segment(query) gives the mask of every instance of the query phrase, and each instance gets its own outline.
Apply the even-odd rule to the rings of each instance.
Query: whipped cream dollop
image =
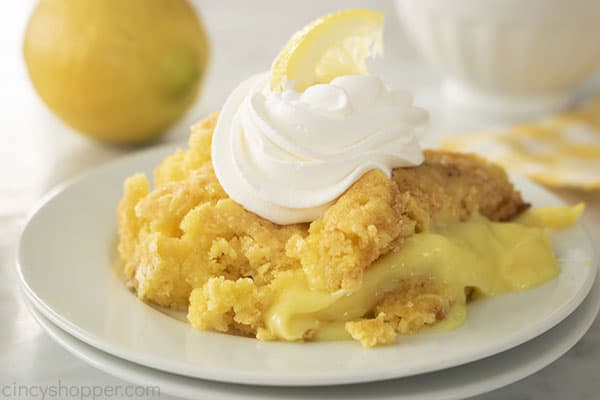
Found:
[[[289,89],[282,92],[270,92],[267,73],[252,77],[239,85],[228,98],[221,112],[214,132],[212,144],[212,160],[217,177],[227,194],[247,209],[275,223],[286,224],[312,221],[321,216],[327,207],[366,172],[378,168],[390,177],[393,168],[419,165],[424,159],[418,140],[419,129],[427,120],[427,113],[412,104],[412,97],[406,93],[389,90],[378,77],[359,75],[340,76],[327,84],[316,84],[299,93]]]

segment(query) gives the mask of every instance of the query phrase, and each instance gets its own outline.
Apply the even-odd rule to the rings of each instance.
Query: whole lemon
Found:
[[[102,141],[117,143],[136,143],[151,139],[163,132],[189,108],[197,96],[207,64],[209,53],[208,40],[200,20],[191,5],[186,0],[40,0],[29,21],[24,40],[24,55],[30,77],[37,92],[52,110],[65,122],[77,130]]]

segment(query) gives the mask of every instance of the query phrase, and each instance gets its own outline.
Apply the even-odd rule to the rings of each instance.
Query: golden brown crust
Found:
[[[282,226],[274,224],[246,210],[227,196],[214,174],[210,158],[211,136],[217,118],[215,113],[192,128],[189,150],[176,152],[164,160],[156,169],[153,190],[144,175],[136,175],[126,181],[125,192],[118,209],[119,233],[119,250],[128,282],[142,299],[169,307],[189,309],[190,320],[195,327],[257,335],[264,339],[272,338],[262,325],[261,315],[270,305],[270,286],[277,276],[292,270],[303,271],[312,288],[332,292],[340,289],[353,290],[361,286],[364,271],[380,256],[401,247],[404,240],[418,232],[480,213],[493,220],[508,220],[528,207],[514,189],[502,169],[476,156],[436,151],[425,151],[425,162],[418,167],[395,169],[390,180],[379,170],[366,173],[318,219],[309,224]],[[392,323],[402,302],[399,298],[381,305],[383,314],[390,314],[385,319],[351,325],[356,336],[367,326],[375,325],[382,329],[378,343],[391,340],[392,336],[382,323]],[[422,313],[426,322],[431,310],[425,307]]]
[[[443,223],[444,220],[458,218],[462,220],[475,213],[479,213],[494,221],[504,221],[509,220],[526,210],[529,206],[510,182],[504,169],[475,154],[456,153],[438,150],[425,150],[425,161],[422,165],[412,168],[400,168],[394,170],[392,177],[401,192],[408,192],[435,222]]]
[[[363,273],[374,260],[394,248],[401,246],[402,241],[418,232],[466,219],[473,214],[480,213],[492,220],[509,220],[528,207],[508,179],[503,169],[475,155],[430,150],[425,152],[425,162],[419,167],[394,169],[391,181],[381,171],[372,171],[366,174],[345,193],[327,210],[323,216],[312,223],[307,237],[292,237],[286,248],[290,256],[299,259],[313,287],[332,292],[341,289],[352,291],[360,285]]]
[[[408,236],[414,233],[414,222],[406,214],[406,197],[401,195],[396,185],[378,169],[367,173],[358,181],[328,209],[322,217],[311,223],[307,237],[296,235],[291,238],[286,247],[288,255],[299,260],[311,285],[316,288],[331,291],[341,289],[354,290],[360,285],[364,269],[390,248],[394,240],[400,236]]]
[[[414,333],[423,327],[434,323],[445,318],[455,300],[445,284],[434,280],[415,277],[416,278],[400,282],[395,290],[385,294],[374,308],[374,314],[384,314],[384,321],[392,325],[395,331],[402,334]]]
[[[352,321],[346,322],[345,327],[346,331],[350,334],[353,339],[359,341],[363,347],[369,348],[379,345],[392,344],[396,339],[396,332],[390,323],[386,322],[384,313],[380,313],[377,317],[369,319],[363,319],[356,321]]]

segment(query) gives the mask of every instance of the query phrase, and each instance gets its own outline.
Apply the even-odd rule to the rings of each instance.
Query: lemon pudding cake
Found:
[[[166,158],[155,170],[153,188],[142,173],[127,178],[118,211],[119,251],[127,283],[142,301],[186,311],[190,324],[198,329],[224,332],[270,340],[321,340],[356,339],[367,347],[395,342],[397,335],[413,333],[428,328],[451,329],[464,322],[468,300],[531,288],[555,277],[560,271],[544,226],[569,225],[579,216],[581,209],[558,208],[543,212],[531,210],[507,178],[503,169],[473,155],[421,149],[417,137],[428,115],[413,104],[410,95],[389,89],[379,78],[367,74],[365,59],[381,50],[382,14],[356,9],[337,12],[318,19],[293,36],[276,59],[270,72],[249,78],[231,93],[222,110],[193,126],[188,148]]]

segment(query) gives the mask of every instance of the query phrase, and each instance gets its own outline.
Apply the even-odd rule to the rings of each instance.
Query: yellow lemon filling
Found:
[[[400,250],[381,257],[364,275],[363,286],[351,293],[340,291],[333,293],[317,292],[310,289],[302,274],[290,274],[276,283],[276,298],[264,317],[266,327],[274,337],[286,340],[299,340],[307,337],[307,333],[314,332],[313,339],[329,340],[350,339],[352,326],[345,323],[368,315],[386,294],[393,293],[400,286],[399,282],[413,281],[422,282],[431,280],[440,283],[444,293],[433,294],[441,303],[448,302],[440,318],[445,322],[438,324],[438,329],[447,330],[453,329],[463,323],[466,317],[467,294],[472,290],[478,296],[488,297],[531,288],[549,281],[558,275],[559,268],[548,236],[541,225],[554,226],[572,224],[581,211],[581,206],[539,209],[524,214],[520,222],[503,223],[490,221],[480,216],[433,232],[424,232],[408,238]]]

